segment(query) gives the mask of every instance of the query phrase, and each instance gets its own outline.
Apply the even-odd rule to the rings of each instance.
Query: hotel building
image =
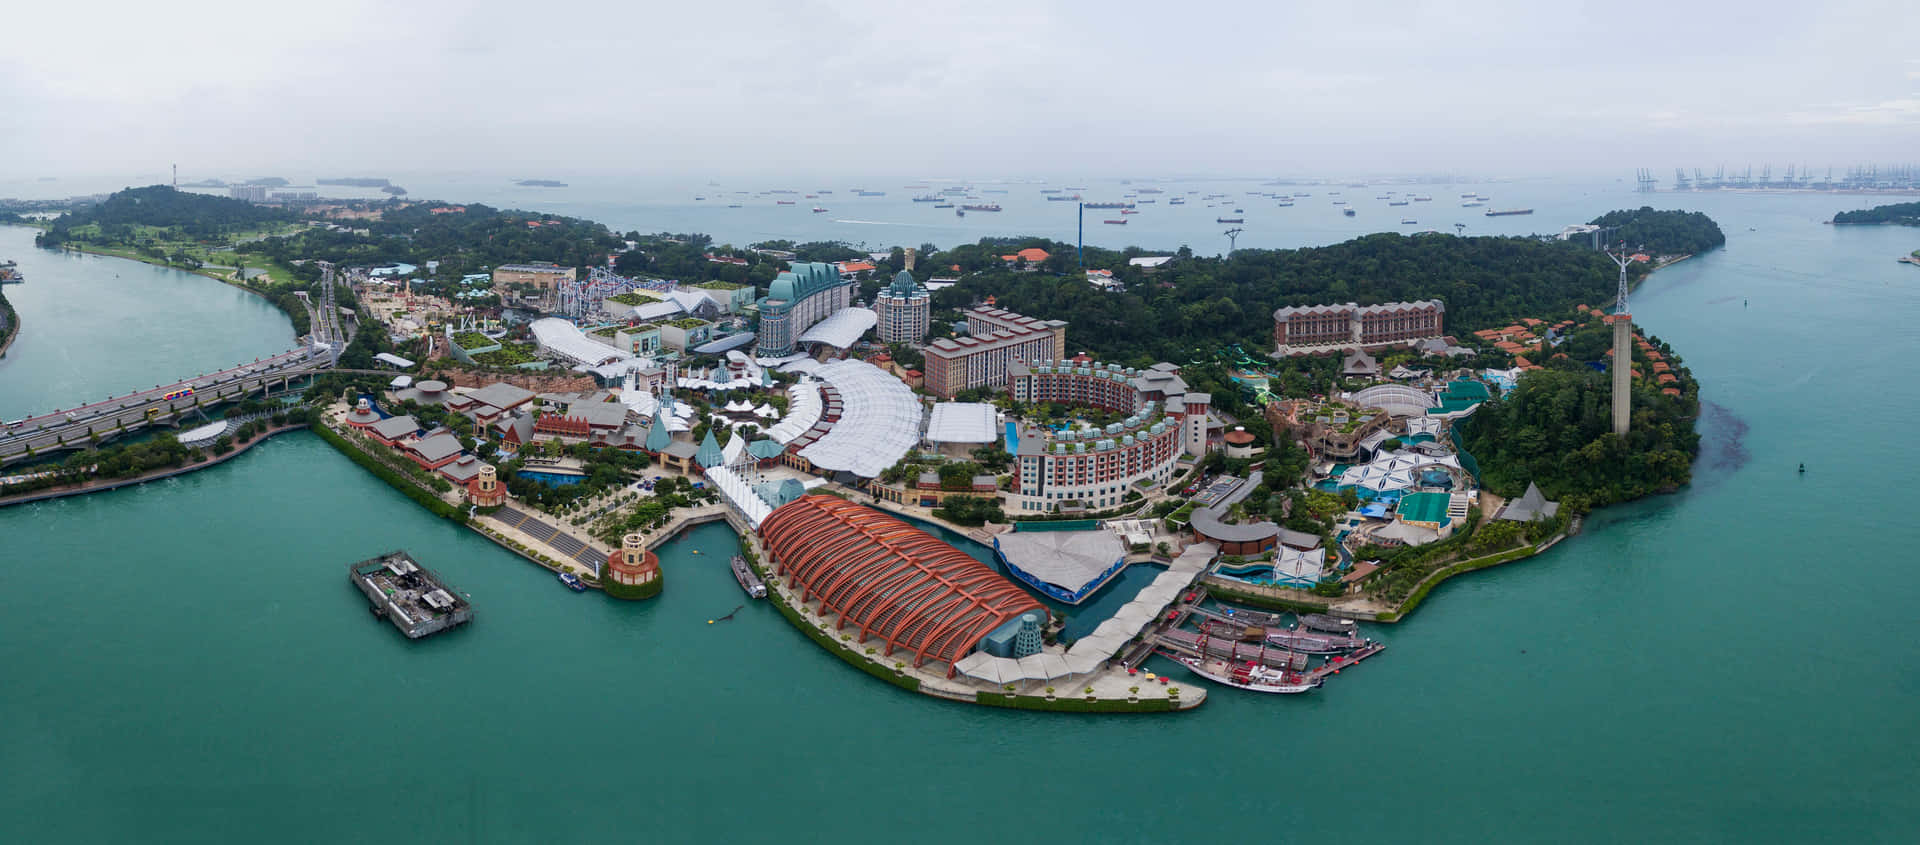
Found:
[[[835,313],[852,305],[859,283],[843,280],[835,265],[824,263],[795,263],[791,270],[782,273],[771,283],[768,296],[758,300],[759,319],[757,353],[767,356],[780,356],[794,353],[798,339],[807,329]]]
[[[1376,347],[1440,337],[1444,330],[1445,305],[1440,299],[1362,306],[1352,303],[1311,306],[1288,306],[1274,311],[1274,339],[1278,355],[1359,347]]]
[[[925,287],[918,284],[909,271],[903,270],[895,276],[892,283],[876,295],[873,308],[877,317],[876,329],[879,340],[885,343],[918,343],[924,339],[930,329],[930,294]]]
[[[969,336],[960,338],[940,338],[925,348],[925,390],[947,399],[962,391],[983,387],[997,387],[1005,384],[1010,367],[1022,362],[1059,360],[1064,357],[1066,321],[1038,320],[991,307],[979,307],[966,312]]]
[[[1180,455],[1204,456],[1219,425],[1210,415],[1210,394],[1189,392],[1175,365],[1163,363],[1141,370],[1081,360],[1012,366],[1008,376],[1010,394],[1022,403],[1055,402],[1130,414],[1126,419],[1097,430],[1056,431],[1035,427],[1021,427],[1015,448],[1013,487],[1005,498],[1007,509],[1031,512],[1057,512],[1063,507],[1099,510],[1122,505],[1129,490],[1137,488],[1143,493],[1172,479]]]

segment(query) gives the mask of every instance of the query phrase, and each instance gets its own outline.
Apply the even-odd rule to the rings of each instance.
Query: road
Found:
[[[0,423],[0,465],[26,459],[29,446],[39,456],[73,445],[84,444],[96,432],[103,439],[140,428],[155,422],[173,422],[195,411],[197,398],[202,404],[244,396],[287,377],[327,369],[331,363],[331,352],[315,346],[305,346],[261,360],[171,384],[15,421]],[[191,388],[193,394],[165,398]]]

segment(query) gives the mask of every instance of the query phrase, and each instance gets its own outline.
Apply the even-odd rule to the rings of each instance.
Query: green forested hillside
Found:
[[[1725,244],[1725,235],[1715,221],[1703,213],[1672,210],[1655,210],[1649,206],[1634,210],[1617,210],[1596,218],[1592,224],[1615,229],[1607,239],[1655,255],[1688,255],[1697,254]]]
[[[507,263],[548,262],[570,267],[581,267],[600,262],[621,243],[604,225],[579,219],[524,211],[505,211],[478,204],[455,207],[442,203],[422,203],[387,209],[380,219],[358,223],[367,233],[313,229],[288,237],[266,239],[245,248],[283,262],[316,258],[342,263],[366,265],[401,262],[423,265],[430,260],[441,261],[441,274],[474,272]]]
[[[976,253],[1011,248],[1003,242],[942,252],[929,262],[943,270],[956,263],[971,271],[973,261],[988,267],[935,294],[936,308],[960,308],[993,295],[999,306],[1034,317],[1070,320],[1069,346],[1107,360],[1130,363],[1155,360],[1188,361],[1237,342],[1252,351],[1271,348],[1272,310],[1282,306],[1354,301],[1363,304],[1438,297],[1446,301],[1446,329],[1454,334],[1505,324],[1521,316],[1565,311],[1577,304],[1599,304],[1611,296],[1618,270],[1603,255],[1572,244],[1511,237],[1404,236],[1385,232],[1330,246],[1289,250],[1237,250],[1230,259],[1185,256],[1150,274],[1126,264],[1124,253],[1091,252],[1088,265],[1113,268],[1127,289],[1111,293],[1093,289],[1083,279],[1044,272],[1074,260],[1071,245],[1038,243],[1054,254],[1038,272],[1016,272]]]
[[[1510,395],[1484,404],[1462,424],[1466,449],[1478,459],[1483,486],[1509,497],[1520,495],[1530,481],[1538,483],[1545,494],[1577,512],[1672,489],[1688,483],[1699,438],[1693,427],[1698,408],[1696,391],[1684,369],[1669,355],[1681,379],[1682,396],[1666,396],[1654,383],[1635,378],[1632,387],[1633,414],[1629,433],[1623,440],[1611,432],[1611,392],[1609,376],[1568,359],[1526,374]]]
[[[1860,209],[1840,212],[1834,216],[1833,223],[1837,225],[1856,224],[1883,224],[1920,225],[1920,202],[1910,202],[1884,205],[1869,209]]]
[[[153,237],[152,229],[166,230],[160,237],[170,235],[178,239],[206,240],[241,232],[256,230],[294,221],[298,216],[290,211],[234,199],[179,191],[167,186],[158,185],[117,191],[102,203],[77,209],[55,219],[48,230],[37,236],[36,244],[54,248],[75,239],[103,245],[132,245],[137,237]],[[74,232],[86,226],[84,238]]]

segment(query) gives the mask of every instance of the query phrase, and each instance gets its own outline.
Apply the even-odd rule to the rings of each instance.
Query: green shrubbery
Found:
[[[324,425],[317,425],[312,428],[319,436],[343,454],[397,490],[437,515],[462,524],[468,521],[467,512],[433,495],[406,477],[367,454]]]

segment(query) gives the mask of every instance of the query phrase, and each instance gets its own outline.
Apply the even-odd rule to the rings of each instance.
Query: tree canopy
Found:
[[[1447,304],[1446,329],[1455,333],[1502,325],[1526,315],[1565,311],[1577,304],[1603,302],[1613,290],[1618,271],[1604,256],[1570,243],[1518,237],[1470,237],[1380,233],[1329,246],[1287,250],[1242,249],[1227,258],[1183,257],[1150,274],[1125,262],[1131,254],[1088,249],[1087,266],[1112,268],[1125,290],[1104,293],[1074,275],[1049,275],[1073,264],[1073,246],[1043,241],[992,239],[939,253],[927,264],[981,271],[963,277],[958,285],[935,292],[933,306],[938,310],[958,309],[993,295],[998,306],[1037,318],[1067,320],[1070,352],[1085,351],[1101,359],[1134,365],[1164,360],[1182,363],[1206,357],[1234,343],[1251,350],[1270,349],[1275,307],[1336,302],[1376,303],[1440,297]],[[1035,273],[1007,267],[999,254],[1035,245],[1052,253]]]
[[[1583,365],[1563,362],[1562,366],[1530,371],[1509,395],[1482,404],[1472,416],[1460,423],[1466,450],[1479,461],[1482,485],[1510,498],[1521,494],[1530,481],[1538,484],[1544,494],[1577,511],[1667,491],[1688,483],[1699,438],[1693,427],[1698,405],[1689,379],[1682,396],[1665,396],[1651,383],[1637,378],[1632,382],[1633,421],[1625,439],[1612,434],[1610,377]]]
[[[1614,229],[1608,238],[1656,255],[1688,255],[1697,254],[1725,244],[1725,235],[1716,223],[1704,213],[1673,210],[1655,210],[1649,206],[1634,210],[1616,210],[1594,219],[1591,224]]]
[[[176,230],[185,237],[200,240],[297,220],[297,215],[289,210],[228,198],[179,191],[163,184],[140,188],[130,188],[111,194],[104,202],[75,209],[55,219],[47,230],[36,237],[36,244],[47,247],[57,247],[72,239],[73,228],[91,224],[99,226],[99,240],[111,243],[131,243],[136,225]]]
[[[1850,210],[1837,213],[1832,222],[1837,225],[1860,224],[1895,224],[1913,226],[1920,226],[1920,202],[1910,202],[1884,205],[1869,209]]]

